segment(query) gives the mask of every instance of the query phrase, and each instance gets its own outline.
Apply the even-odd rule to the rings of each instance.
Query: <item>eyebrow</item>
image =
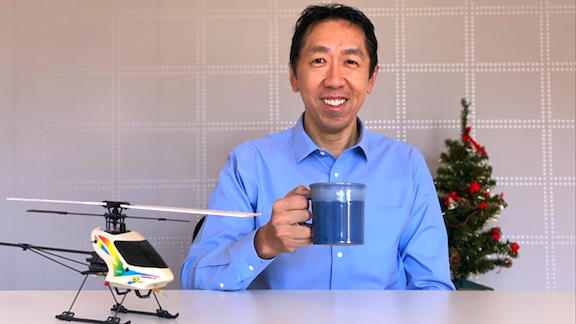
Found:
[[[340,53],[343,55],[354,55],[358,56],[362,58],[364,57],[363,53],[360,49],[356,48],[349,48],[344,50]]]
[[[320,45],[315,45],[310,49],[309,54],[320,53],[329,53],[330,51],[327,47]]]
[[[356,55],[362,58],[364,57],[363,53],[360,49],[356,48],[349,48],[342,50],[341,54],[344,55]],[[309,54],[320,53],[329,53],[330,49],[324,46],[320,45],[315,45],[310,49]]]

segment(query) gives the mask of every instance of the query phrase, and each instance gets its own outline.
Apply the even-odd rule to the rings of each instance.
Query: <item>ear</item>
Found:
[[[290,68],[290,72],[289,74],[290,82],[293,92],[297,93],[299,90],[297,83],[296,77],[294,72],[291,66]]]
[[[376,80],[377,75],[379,70],[379,66],[375,66],[374,70],[371,77],[370,77],[368,86],[367,91],[367,93],[371,93],[373,87]]]

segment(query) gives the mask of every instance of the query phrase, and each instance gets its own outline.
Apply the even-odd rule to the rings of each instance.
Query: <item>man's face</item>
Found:
[[[305,108],[305,127],[307,131],[312,131],[324,134],[334,134],[339,133],[348,128],[355,126],[355,118],[364,101],[366,94],[371,92],[378,70],[377,66],[374,71],[369,71],[370,59],[364,45],[364,33],[360,27],[345,21],[324,21],[311,26],[305,39],[305,43],[300,51],[296,74],[290,69],[290,81],[294,92],[300,92]]]

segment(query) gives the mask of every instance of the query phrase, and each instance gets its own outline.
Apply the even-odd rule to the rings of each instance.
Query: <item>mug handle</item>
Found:
[[[306,226],[312,229],[313,227],[313,223],[298,223],[298,225],[305,226]],[[310,195],[304,195],[302,196],[306,198],[306,199],[311,200],[311,199]]]

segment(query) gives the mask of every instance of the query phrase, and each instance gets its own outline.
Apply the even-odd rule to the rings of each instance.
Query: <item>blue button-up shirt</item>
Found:
[[[231,151],[208,201],[208,209],[254,212],[263,214],[254,218],[208,216],[193,244],[181,270],[181,285],[183,289],[202,289],[235,290],[250,288],[292,289],[455,289],[450,279],[446,230],[434,185],[422,155],[410,145],[365,130],[359,118],[359,138],[357,144],[343,151],[337,159],[330,153],[319,148],[304,131],[302,116],[294,128],[242,143]],[[365,195],[365,244],[361,246],[309,246],[297,249],[290,253],[281,254],[270,260],[261,259],[256,253],[254,239],[256,231],[270,220],[272,203],[299,185],[307,185],[319,182],[357,182],[366,184]]]

